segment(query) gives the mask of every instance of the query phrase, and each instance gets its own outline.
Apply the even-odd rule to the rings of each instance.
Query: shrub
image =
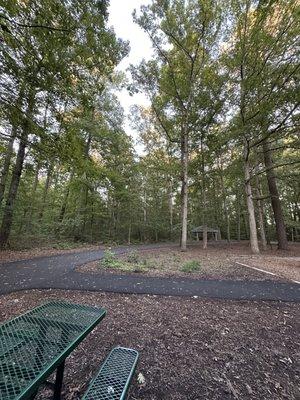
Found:
[[[116,256],[110,249],[106,250],[105,249],[103,257],[100,264],[106,268],[118,268],[120,263],[119,262],[116,257]]]
[[[201,265],[199,261],[195,260],[192,260],[187,262],[182,266],[181,271],[189,273],[199,271],[201,269]]]

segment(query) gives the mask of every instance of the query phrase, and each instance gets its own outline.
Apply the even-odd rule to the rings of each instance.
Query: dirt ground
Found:
[[[253,267],[257,267],[276,274],[280,277],[294,280],[300,282],[300,256],[296,257],[282,256],[277,256],[259,255],[257,256],[251,255],[238,258],[237,261]]]
[[[73,302],[89,304],[105,307],[108,312],[104,320],[67,359],[63,400],[76,400],[80,398],[89,380],[95,373],[101,361],[113,346],[120,345],[136,348],[141,354],[137,373],[143,374],[146,383],[139,384],[135,376],[130,394],[131,400],[214,400],[259,399],[278,400],[283,399],[296,400],[300,399],[299,385],[300,383],[298,362],[299,358],[299,336],[296,324],[300,316],[299,305],[291,303],[219,301],[151,296],[125,295],[86,292],[56,291],[52,290],[40,291],[31,291],[14,293],[0,297],[0,320],[3,321],[35,306],[48,299],[59,298]],[[51,392],[45,390],[39,395],[39,399],[47,400],[51,398]]]
[[[210,279],[260,280],[267,279],[283,280],[290,279],[300,281],[300,244],[293,244],[288,252],[280,252],[274,248],[269,250],[258,256],[252,256],[248,243],[233,243],[229,244],[225,242],[213,243],[209,243],[208,250],[202,250],[201,242],[189,246],[187,252],[181,252],[179,248],[172,247],[150,250],[134,251],[133,257],[129,255],[129,260],[136,257],[136,263],[142,267],[135,270],[133,265],[134,273],[141,273],[153,276],[190,276],[195,278]],[[98,260],[77,268],[80,272],[103,273],[104,270]],[[265,273],[250,269],[236,264],[236,261],[244,263],[264,269],[274,273],[279,276],[266,275]],[[181,270],[186,263],[196,260],[199,264],[199,269],[188,273]],[[105,272],[119,273],[123,269],[115,268],[105,269]],[[128,264],[128,255],[122,255],[119,259]],[[125,265],[124,273],[130,273]]]

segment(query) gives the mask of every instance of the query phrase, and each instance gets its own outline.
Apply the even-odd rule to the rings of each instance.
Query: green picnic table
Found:
[[[61,301],[50,301],[24,314],[19,316],[0,325],[0,400],[10,400],[33,399],[42,383],[56,370],[53,399],[59,400],[61,396],[65,359],[105,316],[107,312],[101,308],[69,303]]]

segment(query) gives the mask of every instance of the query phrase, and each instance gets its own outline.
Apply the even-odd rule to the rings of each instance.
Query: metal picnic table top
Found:
[[[19,400],[32,398],[39,387],[54,370],[60,367],[66,358],[72,351],[104,317],[106,313],[105,309],[59,301],[50,301],[0,325],[0,400]],[[61,371],[61,384],[63,371]]]

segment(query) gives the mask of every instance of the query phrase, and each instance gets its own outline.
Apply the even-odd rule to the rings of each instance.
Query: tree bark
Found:
[[[256,177],[257,193],[258,200],[257,201],[258,220],[259,224],[259,228],[260,236],[262,244],[263,250],[267,250],[267,243],[265,230],[264,219],[263,201],[259,199],[262,197],[262,193],[258,177]]]
[[[48,192],[51,184],[51,181],[53,169],[53,164],[51,163],[50,162],[47,172],[46,180],[43,192],[43,195],[41,207],[39,215],[39,222],[41,222],[42,221],[46,205]]]
[[[221,183],[223,202],[224,214],[226,222],[226,231],[227,241],[229,244],[231,239],[230,234],[230,222],[227,204],[227,196],[224,184],[223,174],[222,161],[222,159],[220,165],[221,179]]]
[[[173,188],[172,179],[170,176],[169,187],[168,199],[169,213],[169,235],[171,241],[173,234]]]
[[[22,131],[15,165],[12,173],[12,177],[4,211],[3,216],[2,222],[0,230],[0,248],[6,247],[11,230],[13,219],[14,206],[18,190],[25,157],[25,153],[30,127],[30,123],[28,118],[24,117],[23,127]],[[35,96],[31,94],[28,100],[27,116],[30,118],[33,112]]]
[[[203,230],[203,249],[207,249],[207,227],[208,226],[204,225]]]
[[[29,210],[27,218],[27,230],[30,232],[32,232],[32,218],[35,206],[36,206],[36,192],[39,180],[38,178],[39,178],[40,163],[38,162],[35,173],[34,181],[32,189],[31,200],[29,208]]]
[[[250,243],[251,249],[254,254],[259,254],[259,247],[258,243],[257,230],[255,216],[254,202],[253,202],[251,182],[250,181],[250,167],[248,157],[244,157],[244,162],[245,186],[245,188],[247,205],[249,222],[250,236]]]
[[[128,235],[127,244],[130,245],[131,243],[131,229],[132,227],[130,222],[128,229]]]
[[[288,250],[288,244],[285,225],[284,220],[281,203],[279,196],[276,179],[273,168],[274,164],[272,158],[271,150],[269,144],[266,139],[263,143],[263,147],[264,161],[266,169],[266,173],[269,191],[271,198],[271,203],[275,220],[276,232],[278,243],[278,249],[284,250]]]
[[[5,190],[7,178],[8,178],[9,169],[13,152],[13,147],[17,132],[17,128],[16,127],[12,127],[11,134],[7,147],[2,170],[1,174],[0,183],[0,206],[3,200]]]
[[[239,243],[241,240],[241,206],[239,193],[237,192],[236,196],[237,210],[237,239]]]
[[[181,236],[181,251],[187,251],[187,228],[188,206],[188,135],[186,129],[182,135],[181,142],[181,161],[182,175],[181,180],[182,178],[181,199],[181,221],[182,225]]]
[[[70,193],[70,189],[72,181],[74,174],[74,172],[72,172],[69,179],[63,200],[61,207],[59,216],[58,221],[60,223],[63,221],[67,206],[68,202],[69,195]]]

